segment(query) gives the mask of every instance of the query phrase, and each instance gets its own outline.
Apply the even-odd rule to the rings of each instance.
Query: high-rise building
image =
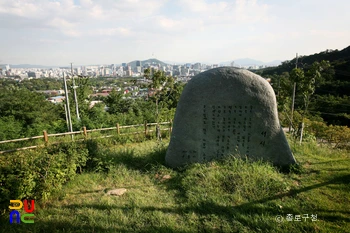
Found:
[[[196,63],[193,65],[193,69],[197,70],[201,70],[201,63]]]
[[[142,69],[142,66],[141,61],[136,61],[136,72],[141,73]]]
[[[37,76],[36,72],[33,72],[31,71],[27,73],[29,78],[32,77],[33,78],[37,78]]]
[[[130,76],[128,77],[132,76],[132,72],[130,64],[129,66],[128,64],[127,69],[126,76]]]
[[[110,67],[110,68],[113,72],[114,70],[115,72],[116,66],[115,64],[111,64]]]
[[[87,71],[85,66],[83,66],[82,69],[82,75],[86,76],[87,75]]]
[[[189,69],[184,66],[182,66],[180,71],[180,75],[183,76],[188,76],[189,74]]]

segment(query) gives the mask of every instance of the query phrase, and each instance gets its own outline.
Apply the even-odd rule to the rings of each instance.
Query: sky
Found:
[[[8,0],[0,0],[0,64],[26,64],[67,66],[71,62],[82,65],[101,64],[118,64],[135,60],[144,60],[152,57],[163,61],[217,63],[243,58],[250,58],[267,62],[275,60],[291,60],[297,53],[301,55],[309,55],[329,49],[342,49],[350,45],[350,0],[344,0],[239,0],[223,1],[201,0]]]

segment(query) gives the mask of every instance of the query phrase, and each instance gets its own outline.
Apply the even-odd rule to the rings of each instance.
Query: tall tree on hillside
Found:
[[[316,84],[322,83],[323,79],[322,72],[330,68],[330,63],[327,61],[322,61],[320,62],[315,62],[310,66],[308,70],[304,71],[304,69],[298,68],[293,69],[290,75],[292,81],[297,83],[298,91],[301,95],[303,99],[304,106],[304,110],[302,114],[302,119],[299,125],[298,131],[298,135],[300,135],[300,143],[302,142],[304,125],[304,118],[308,111],[308,107],[310,102],[310,97],[315,93]]]
[[[77,101],[79,110],[79,114],[82,119],[84,118],[88,118],[88,114],[90,103],[91,102],[89,96],[92,92],[92,88],[91,86],[89,77],[76,77],[74,78],[76,89],[77,97]],[[69,88],[69,98],[71,111],[75,117],[76,118],[73,118],[75,122],[75,127],[76,129],[80,129],[83,125],[78,121],[77,122],[76,109],[76,105],[73,94],[74,92],[73,86],[72,79],[71,79],[67,81],[67,84]]]
[[[144,77],[152,82],[148,85],[149,91],[153,92],[154,93],[148,97],[152,99],[154,99],[156,104],[156,111],[155,116],[156,114],[157,132],[157,138],[159,141],[160,137],[160,129],[158,124],[159,122],[159,116],[163,106],[166,102],[164,101],[163,100],[160,104],[161,96],[164,99],[168,97],[166,93],[168,93],[168,91],[173,89],[174,85],[174,78],[167,76],[166,75],[163,71],[157,70],[155,71],[150,68],[148,68],[144,70]]]

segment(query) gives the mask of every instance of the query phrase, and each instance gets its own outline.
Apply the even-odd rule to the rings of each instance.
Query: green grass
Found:
[[[164,158],[168,141],[159,144],[149,141],[139,143],[129,143],[123,146],[108,147],[104,145],[97,148],[96,156],[109,163],[98,172],[82,173],[69,182],[47,202],[36,203],[35,224],[9,224],[8,217],[1,220],[0,232],[350,232],[350,156],[348,151],[334,150],[312,144],[296,145],[291,144],[294,154],[301,166],[288,173],[282,173],[269,164],[262,162],[252,162],[232,157],[222,161],[191,165],[183,170],[174,170],[164,166]],[[305,221],[302,217],[300,222],[286,222],[287,214],[299,215],[308,214],[317,214],[317,221],[313,222],[310,218]],[[109,196],[105,193],[112,188],[126,188],[127,192],[122,196]],[[280,223],[275,221],[278,215],[283,217],[284,221]],[[171,175],[169,180],[162,179],[163,175]]]

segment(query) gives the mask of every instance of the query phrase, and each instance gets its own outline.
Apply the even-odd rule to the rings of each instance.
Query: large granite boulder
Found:
[[[177,167],[192,163],[208,161],[230,155],[239,155],[254,159],[262,159],[280,166],[295,164],[295,160],[279,122],[275,95],[273,89],[267,81],[259,76],[247,70],[229,67],[222,67],[209,70],[197,75],[188,82],[180,98],[176,111],[170,143],[166,155],[166,163],[172,167]]]

